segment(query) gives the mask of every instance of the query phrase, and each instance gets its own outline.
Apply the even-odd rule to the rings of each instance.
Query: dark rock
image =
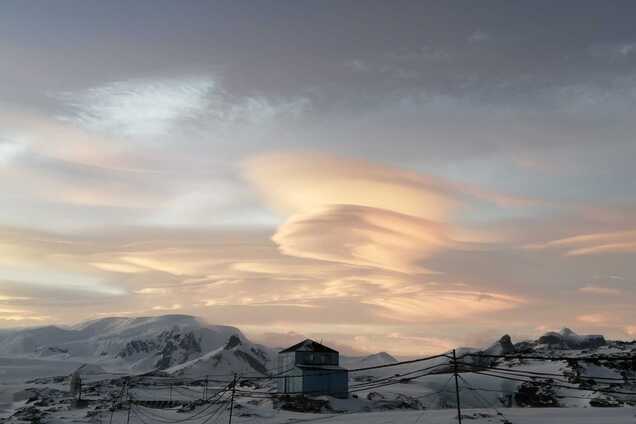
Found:
[[[515,394],[515,400],[518,406],[525,407],[559,407],[560,405],[550,380],[546,380],[544,381],[526,382],[521,384],[518,388]]]
[[[274,400],[274,409],[279,409],[297,412],[318,413],[331,409],[327,400],[310,398],[302,395],[294,396],[285,395]]]

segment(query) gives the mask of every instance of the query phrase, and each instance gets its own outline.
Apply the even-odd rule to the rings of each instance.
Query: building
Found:
[[[339,366],[339,353],[328,347],[309,339],[307,339],[280,352],[277,359],[277,379],[279,393],[313,395],[330,395],[335,397],[346,398],[348,394],[348,371]]]

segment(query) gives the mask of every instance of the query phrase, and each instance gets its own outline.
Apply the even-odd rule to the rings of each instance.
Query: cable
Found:
[[[513,370],[513,369],[482,365],[477,365],[458,361],[458,364],[475,368],[499,370],[505,372],[518,373],[522,373],[541,376],[545,376],[564,377],[564,375],[562,374],[551,373],[525,370]],[[627,377],[623,378],[610,377],[590,376],[577,376],[576,378],[580,379],[591,380],[605,380],[612,381],[629,382],[636,381],[636,378],[631,378]]]
[[[172,423],[177,423],[182,422],[189,421],[198,417],[206,412],[214,406],[220,402],[223,395],[229,391],[229,388],[226,389],[216,394],[214,398],[211,399],[208,406],[190,416],[183,419],[169,421]],[[165,417],[147,411],[147,415],[154,415],[156,420],[160,421],[165,420]]]
[[[606,389],[599,388],[595,389],[588,389],[557,384],[549,383],[551,386],[557,387],[575,390],[590,392],[598,392],[614,394],[636,395],[636,392],[629,392],[617,391]],[[485,372],[475,371],[470,371],[473,373],[503,379],[514,381],[524,382],[529,383],[538,383],[532,380],[527,380],[494,374],[489,373]]]
[[[401,374],[398,374],[391,376],[375,380],[371,382],[363,382],[355,384],[350,387],[358,387],[366,385],[370,383],[375,383],[389,380],[393,380],[397,378],[404,380],[407,376],[437,368],[443,366],[447,366],[447,364],[439,364],[416,370]],[[411,379],[415,377],[409,377],[406,379]]]
[[[594,362],[602,360],[605,361],[636,361],[636,355],[620,357],[604,355],[581,357],[544,356],[526,355],[497,355],[478,353],[465,353],[457,359],[461,359],[467,356],[474,357],[493,358],[516,359],[524,360],[525,359],[546,360],[555,361],[565,361]]]
[[[475,399],[476,399],[483,404],[482,405],[486,406],[486,408],[490,408],[488,406],[488,402],[484,399],[478,391],[476,391],[472,390],[471,393]],[[492,404],[492,409],[494,409],[497,414],[498,415],[502,416],[507,422],[511,421],[501,412],[493,405]],[[459,379],[469,388],[473,388],[472,387],[464,377],[458,374]]]
[[[426,357],[419,358],[411,360],[401,361],[388,364],[350,369],[343,368],[319,374],[314,374],[314,376],[325,375],[331,375],[335,373],[340,373],[346,371],[350,373],[372,370],[405,365],[414,363],[427,361],[443,357],[447,357],[446,354],[439,354]],[[242,376],[240,380],[274,379],[289,378],[298,378],[302,376],[286,375],[281,374],[291,371],[297,367],[293,367],[289,369],[278,373],[280,375],[265,376],[261,375],[255,376]],[[172,379],[172,381],[184,381],[188,380],[193,381],[201,381],[201,378],[193,379],[195,378],[186,378],[178,379],[174,377],[144,376],[144,378],[153,378]],[[225,377],[230,377],[228,374],[218,376]],[[223,380],[223,382],[229,383],[231,380]]]

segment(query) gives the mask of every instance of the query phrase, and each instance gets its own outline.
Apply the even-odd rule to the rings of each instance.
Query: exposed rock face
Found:
[[[505,355],[512,354],[516,352],[516,348],[512,343],[510,336],[506,334],[497,342],[483,352],[483,353],[493,355]]]
[[[549,332],[540,337],[537,341],[538,344],[548,345],[552,348],[561,349],[591,349],[606,345],[607,343],[605,339],[602,335],[586,335],[584,336],[578,335],[569,328],[565,328],[558,332]]]
[[[269,375],[268,365],[271,361],[271,353],[264,350],[262,346],[253,344],[243,337],[238,333],[230,335],[221,347],[213,351],[200,355],[195,355],[193,359],[187,361],[183,361],[168,368],[167,372],[173,375],[184,376],[204,375],[213,372],[226,372],[230,375],[237,370],[252,370],[251,374]]]
[[[153,341],[143,340],[132,340],[126,344],[125,348],[116,355],[117,357],[124,358],[136,355],[142,353],[148,353],[157,349],[158,348],[157,344]]]
[[[177,329],[161,333],[155,339],[139,340],[133,340],[127,343],[124,349],[117,354],[117,357],[123,358],[132,357],[142,354],[156,354],[158,358],[155,364],[156,368],[161,370],[169,368],[174,365],[182,363],[199,356],[202,354],[202,349],[199,341],[193,332],[180,333]]]
[[[225,347],[226,350],[230,350],[235,347],[241,345],[242,343],[240,339],[237,335],[232,335],[228,340]]]
[[[549,380],[539,383],[529,382],[523,383],[519,386],[515,395],[515,400],[518,406],[525,407],[558,407],[560,406],[553,388],[551,385]]]
[[[268,370],[263,363],[250,354],[241,350],[237,350],[233,352],[238,358],[242,359],[250,365],[254,369],[264,375],[268,374]]]

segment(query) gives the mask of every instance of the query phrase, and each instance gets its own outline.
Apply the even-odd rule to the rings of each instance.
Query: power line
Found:
[[[459,357],[459,360],[467,356],[473,357],[494,358],[514,359],[525,360],[530,359],[552,361],[576,361],[583,362],[612,361],[636,361],[636,355],[624,356],[619,357],[617,356],[602,355],[592,356],[570,357],[560,356],[547,356],[525,355],[519,355],[515,354],[507,355],[498,355],[478,353],[466,353]]]
[[[475,399],[477,399],[483,405],[487,407],[485,408],[489,408],[488,403],[481,395],[478,391],[473,390],[471,393]],[[511,423],[509,419],[493,405],[492,404],[492,409],[494,409],[496,413],[504,418],[505,422],[504,424],[509,424]],[[460,375],[459,377],[467,387],[467,388],[472,389],[472,387],[465,378],[464,378]]]
[[[458,362],[463,365],[474,368],[487,369],[499,370],[503,372],[517,373],[521,373],[540,376],[545,376],[564,377],[564,374],[551,373],[534,371],[526,370],[520,370],[490,366],[483,365],[479,365],[463,362]],[[577,379],[588,380],[603,380],[614,381],[627,382],[636,381],[636,378],[631,378],[627,377],[623,378],[612,377],[590,376],[576,376]]]
[[[598,392],[614,394],[632,395],[636,395],[636,392],[628,392],[620,391],[598,388],[593,389],[589,389],[578,387],[567,386],[562,384],[544,383],[546,384],[550,384],[551,386],[569,389],[581,391],[592,392]],[[503,376],[487,372],[479,371],[469,371],[476,374],[514,381],[538,384],[537,381],[530,380],[526,380],[507,376]]]

